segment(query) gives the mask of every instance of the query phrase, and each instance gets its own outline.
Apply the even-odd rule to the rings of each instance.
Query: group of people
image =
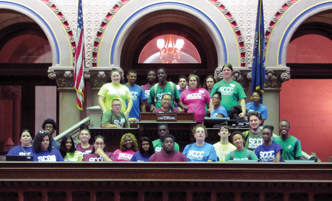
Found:
[[[153,141],[149,137],[144,137],[138,142],[134,134],[126,133],[122,135],[119,148],[112,152],[106,152],[106,142],[104,137],[100,135],[95,136],[91,144],[89,144],[91,136],[89,129],[82,125],[79,135],[80,144],[75,145],[73,138],[70,136],[63,137],[58,149],[57,142],[51,137],[56,129],[56,125],[53,119],[47,119],[42,126],[44,130],[38,132],[34,140],[32,140],[32,135],[28,130],[24,130],[21,134],[21,144],[12,148],[7,155],[18,155],[33,156],[33,161],[46,162],[67,161],[76,162],[85,161],[89,162],[116,161],[134,161],[138,162],[157,161],[179,161],[202,162],[224,162],[237,160],[253,160],[265,162],[280,162],[284,160],[289,160],[302,159],[301,144],[299,140],[293,136],[289,135],[290,125],[286,119],[279,123],[280,136],[273,134],[273,126],[266,125],[262,128],[260,127],[261,119],[261,115],[257,112],[249,113],[250,130],[245,132],[235,131],[231,134],[231,128],[225,125],[220,126],[219,132],[220,140],[214,144],[205,142],[208,132],[206,127],[202,124],[198,124],[191,130],[196,142],[184,146],[183,152],[180,152],[180,147],[175,138],[169,131],[168,124],[162,123],[158,125],[158,134],[159,138]]]
[[[171,81],[167,81],[167,72],[165,68],[161,67],[157,71],[149,70],[147,77],[148,83],[144,85],[140,86],[136,84],[137,74],[136,70],[129,70],[127,74],[127,83],[121,85],[121,71],[113,69],[110,74],[110,82],[103,85],[98,93],[98,102],[103,113],[101,125],[102,128],[128,128],[131,122],[138,121],[140,112],[166,113],[179,112],[195,113],[195,121],[201,125],[204,121],[204,117],[229,117],[233,107],[239,107],[240,109],[238,116],[244,118],[246,115],[246,110],[251,111],[257,111],[261,113],[264,120],[263,121],[267,119],[267,108],[259,102],[262,95],[260,91],[256,91],[252,94],[251,98],[254,102],[245,103],[246,95],[241,85],[232,79],[233,69],[231,64],[227,63],[222,68],[222,80],[218,82],[211,76],[207,76],[204,81],[202,88],[200,78],[197,74],[190,74],[189,77],[182,75],[179,78],[177,85]]]

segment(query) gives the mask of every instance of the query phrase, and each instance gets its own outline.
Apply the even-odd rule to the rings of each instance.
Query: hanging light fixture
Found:
[[[181,55],[181,50],[184,44],[184,40],[182,39],[177,39],[175,44],[174,42],[173,35],[170,34],[167,36],[166,43],[164,39],[158,39],[157,42],[157,46],[160,50],[160,59],[162,63],[178,63],[180,59]]]

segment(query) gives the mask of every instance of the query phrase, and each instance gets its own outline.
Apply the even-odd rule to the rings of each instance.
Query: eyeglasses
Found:
[[[169,102],[173,101],[170,99],[162,99],[162,101]]]
[[[280,125],[279,128],[289,128],[289,125]]]
[[[217,97],[216,97],[212,97],[212,99],[221,99]]]
[[[121,107],[121,104],[113,104],[115,105],[111,105],[117,107]]]

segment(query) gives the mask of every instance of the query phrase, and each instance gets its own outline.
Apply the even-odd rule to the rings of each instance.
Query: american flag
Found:
[[[82,0],[79,0],[78,9],[78,21],[77,32],[76,43],[75,60],[74,81],[74,87],[77,93],[77,105],[78,109],[82,110],[83,109],[84,95],[84,75],[85,61],[84,35],[83,25],[82,4]]]

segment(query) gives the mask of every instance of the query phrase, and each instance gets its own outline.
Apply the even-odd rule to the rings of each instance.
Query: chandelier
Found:
[[[175,44],[174,42],[173,36],[173,34],[172,36],[171,34],[167,36],[166,43],[164,39],[158,39],[157,42],[157,46],[160,50],[160,59],[162,63],[178,63],[180,59],[181,55],[181,50],[184,44],[184,40],[182,39],[177,39]]]

